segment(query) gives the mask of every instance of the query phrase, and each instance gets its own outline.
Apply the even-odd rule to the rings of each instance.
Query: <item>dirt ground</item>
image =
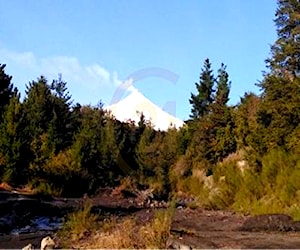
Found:
[[[300,249],[300,225],[292,220],[289,216],[283,215],[268,215],[253,217],[246,215],[241,215],[233,212],[223,211],[213,211],[198,209],[193,210],[188,208],[178,207],[176,210],[171,228],[172,240],[177,245],[184,245],[192,248],[213,249],[219,248],[250,249],[266,249]],[[154,208],[136,208],[132,207],[132,201],[115,199],[107,195],[102,197],[96,197],[93,201],[97,209],[101,209],[105,208],[115,209],[115,211],[122,210],[123,215],[127,213],[136,217],[139,222],[144,223],[151,219],[155,210]],[[0,235],[0,249],[12,249],[21,248],[32,242],[38,250],[40,240],[47,235],[55,236],[55,232],[34,232],[36,233],[14,235],[10,234],[4,234]],[[2,194],[2,199],[0,199],[0,211],[8,196]],[[68,203],[68,200],[52,201],[60,207],[64,202]],[[78,203],[72,200],[71,203]],[[9,197],[11,202],[12,197]]]
[[[258,217],[254,219],[253,217],[240,215],[230,212],[219,211],[193,210],[186,209],[182,210],[177,210],[174,219],[172,227],[172,234],[175,239],[185,245],[195,248],[243,248],[260,249],[264,248],[283,249],[300,249],[300,233],[294,231],[280,232],[282,219],[278,219],[278,227],[270,230],[269,226],[257,228],[261,221],[265,221],[265,217]],[[251,225],[247,228],[243,225],[247,226],[249,221]],[[288,220],[287,224],[292,222]]]

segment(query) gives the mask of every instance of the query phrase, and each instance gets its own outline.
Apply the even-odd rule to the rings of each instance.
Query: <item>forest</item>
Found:
[[[268,71],[263,73],[263,80],[257,84],[261,94],[245,93],[237,105],[228,105],[231,82],[224,63],[215,72],[209,59],[204,60],[199,78],[189,100],[191,107],[190,117],[180,129],[171,128],[167,131],[156,131],[142,114],[138,124],[121,122],[117,120],[108,112],[104,110],[102,102],[95,106],[86,106],[73,102],[66,83],[61,76],[51,81],[41,76],[27,84],[25,96],[21,101],[19,90],[13,85],[13,76],[8,75],[5,70],[5,62],[0,63],[0,171],[1,181],[15,187],[25,187],[46,195],[69,197],[81,197],[85,194],[92,195],[105,187],[116,187],[122,185],[129,189],[152,189],[156,196],[166,200],[175,195],[194,196],[197,206],[215,209],[231,209],[254,214],[284,212],[299,220],[300,216],[300,59],[300,2],[296,0],[279,0],[275,18],[277,33],[277,39],[270,49],[270,56],[266,60]]]

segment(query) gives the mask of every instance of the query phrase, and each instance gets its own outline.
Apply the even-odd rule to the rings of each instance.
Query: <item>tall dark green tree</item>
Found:
[[[268,75],[264,80],[263,84],[264,88],[263,98],[258,111],[258,119],[259,129],[263,132],[259,143],[264,144],[264,148],[267,150],[278,147],[284,147],[286,143],[287,138],[300,123],[300,83],[299,78],[295,78],[292,82],[290,79],[273,75]],[[263,150],[260,154],[264,154]]]
[[[32,159],[31,160],[33,164],[37,169],[35,171],[41,168],[44,162],[53,152],[48,132],[50,122],[53,118],[52,105],[52,94],[49,86],[45,77],[42,76],[35,81],[30,82],[28,86],[26,86],[26,96],[23,103],[24,107],[24,111],[26,116],[27,124],[26,128],[24,132],[30,139],[30,147],[32,154],[27,156]]]
[[[4,64],[0,64],[0,121],[2,120],[2,116],[4,112],[5,107],[8,105],[9,101],[13,94],[13,85],[11,82],[12,76],[10,76],[5,73],[5,69],[6,65]]]
[[[2,159],[0,164],[2,172],[2,180],[14,185],[26,183],[27,179],[27,173],[29,160],[28,155],[29,143],[24,132],[26,126],[26,122],[24,118],[24,111],[22,105],[19,100],[20,96],[17,92],[11,98],[8,106],[3,116],[3,121],[0,125],[0,158]]]
[[[240,102],[234,111],[235,134],[236,138],[237,144],[238,149],[243,149],[252,145],[253,137],[257,130],[257,111],[261,100],[258,96],[253,93],[245,93],[243,98],[242,96]]]
[[[54,80],[50,86],[52,93],[51,103],[52,109],[52,118],[50,122],[48,127],[49,141],[52,147],[52,152],[56,153],[64,149],[72,144],[72,139],[74,131],[76,130],[74,122],[72,121],[73,117],[71,110],[71,106],[72,102],[71,100],[71,96],[67,90],[67,83],[62,79],[61,74],[58,80]]]
[[[215,81],[211,67],[211,63],[210,63],[209,59],[205,59],[204,66],[200,75],[200,78],[199,83],[195,83],[197,91],[197,93],[195,94],[191,93],[191,98],[189,101],[192,106],[191,114],[190,117],[194,120],[196,120],[208,113],[210,104],[213,102],[213,88]]]
[[[229,100],[229,95],[230,91],[231,83],[229,80],[229,76],[226,70],[226,66],[222,63],[220,69],[218,70],[217,87],[216,95],[214,99],[214,105],[219,107],[222,108],[226,107],[227,103]]]
[[[29,132],[33,138],[47,132],[49,125],[49,123],[52,119],[52,96],[50,88],[47,83],[47,79],[45,77],[41,76],[37,81],[33,81],[29,83],[26,87],[26,96],[24,102],[24,106],[28,122],[29,128]]]
[[[75,136],[73,145],[71,147],[74,155],[75,161],[78,162],[82,170],[86,172],[86,177],[89,181],[89,190],[94,190],[100,187],[113,184],[122,170],[117,166],[117,162],[119,153],[119,146],[117,143],[117,138],[114,124],[112,119],[100,108],[95,108],[84,106],[82,109],[82,119],[80,131]]]
[[[262,132],[261,137],[258,141],[263,145],[261,155],[266,150],[278,147],[286,147],[287,140],[293,132],[300,122],[300,2],[297,0],[279,0],[276,15],[275,23],[277,27],[277,31],[278,39],[271,48],[271,57],[267,61],[271,71],[266,75],[260,86],[263,90],[262,95],[262,101],[258,111],[259,128]]]
[[[209,174],[213,165],[231,153],[235,151],[236,147],[236,144],[233,131],[234,129],[234,124],[232,116],[232,108],[228,107],[227,103],[229,99],[230,85],[229,76],[226,70],[226,67],[223,63],[218,71],[218,76],[216,80],[217,85],[215,94],[210,104],[207,108],[207,112],[198,121],[193,123],[193,132],[190,144],[188,148],[187,153],[192,159],[194,165],[198,167],[205,167]]]
[[[222,63],[220,69],[218,70],[217,85],[217,89],[213,104],[211,106],[211,113],[209,119],[211,119],[212,128],[212,136],[213,134],[212,143],[212,147],[214,154],[214,158],[215,162],[219,161],[236,150],[236,144],[233,131],[234,129],[234,124],[231,110],[227,104],[229,100],[229,96],[231,84],[229,80],[229,76],[226,70],[226,66]]]
[[[279,75],[289,75],[290,77],[299,76],[300,72],[300,0],[278,0],[278,7],[276,12],[276,16],[275,23],[277,28],[277,32],[278,38],[274,45],[271,48],[272,57],[266,61],[267,62],[272,71]]]

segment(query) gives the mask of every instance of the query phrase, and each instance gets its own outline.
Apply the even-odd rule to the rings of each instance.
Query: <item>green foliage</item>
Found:
[[[56,187],[52,184],[44,180],[35,180],[33,181],[32,181],[31,185],[30,185],[36,194],[41,195],[44,197],[61,197],[62,193],[62,189]]]
[[[102,109],[87,107],[83,107],[82,109],[81,130],[74,136],[74,142],[71,149],[74,151],[76,162],[78,162],[81,168],[85,170],[87,175],[86,177],[89,181],[89,190],[94,192],[97,188],[114,184],[118,175],[123,171],[118,167],[117,162],[119,154],[119,147],[117,143],[114,122]]]
[[[214,184],[209,188],[207,197],[201,202],[208,203],[211,208],[220,209],[225,209],[230,208],[235,210],[254,214],[273,213],[285,213],[289,214],[295,218],[299,218],[300,185],[299,182],[300,169],[299,156],[288,153],[281,149],[276,149],[265,155],[262,160],[262,166],[260,174],[250,167],[246,168],[242,171],[239,168],[236,161],[227,161],[220,164],[215,168],[213,176],[214,180]],[[203,192],[199,189],[199,193]]]
[[[234,162],[230,162],[228,163],[224,163],[219,165],[215,168],[214,175],[214,179],[218,179],[218,183],[217,187],[213,192],[212,198],[210,200],[210,206],[213,208],[220,209],[224,209],[229,207],[233,204],[235,200],[235,196],[237,193],[241,185],[242,179],[241,173]],[[225,180],[220,181],[221,177]]]
[[[4,64],[0,64],[0,123],[2,120],[2,116],[4,112],[6,107],[9,103],[10,98],[11,98],[16,91],[17,90],[13,91],[13,86],[11,82],[12,78],[12,76],[10,76],[5,73],[5,69],[6,65]]]
[[[254,131],[257,131],[257,112],[260,101],[259,97],[253,93],[245,93],[244,97],[242,97],[240,102],[236,109],[235,109],[233,113],[235,126],[234,133],[236,137],[237,145],[238,149],[244,148],[252,145],[253,141],[253,136]]]
[[[92,204],[91,201],[86,201],[83,205],[83,207],[79,209],[79,210],[69,214],[66,219],[62,228],[58,233],[63,240],[64,244],[63,243],[64,247],[70,247],[71,243],[74,241],[78,241],[84,237],[86,237],[92,234],[97,228],[98,222],[97,222],[99,218],[98,215],[94,214],[91,213]]]
[[[198,164],[198,162],[202,162],[201,166],[205,166],[208,174],[212,171],[212,166],[223,159],[228,155],[236,150],[236,143],[233,131],[234,131],[234,123],[232,115],[233,112],[231,108],[226,105],[229,99],[230,83],[228,74],[226,71],[226,67],[223,63],[218,72],[216,94],[211,101],[207,108],[209,112],[202,116],[197,121],[193,121],[188,123],[192,131],[191,142],[186,153],[192,156],[193,165]]]
[[[300,72],[300,52],[299,54],[300,42],[299,36],[300,34],[299,24],[300,16],[300,2],[296,0],[278,0],[278,7],[276,12],[276,16],[275,23],[277,28],[277,32],[278,38],[274,45],[271,47],[272,57],[266,61],[270,68],[278,75],[287,75],[292,77],[298,75]]]
[[[169,246],[167,245],[171,234],[171,226],[173,218],[175,211],[175,202],[171,202],[171,203],[170,207],[166,210],[159,211],[159,210],[155,212],[154,220],[150,223],[141,228],[139,233],[141,238],[142,240],[143,238],[144,245],[143,247],[147,249],[165,249]]]
[[[34,160],[37,165],[43,164],[48,158],[64,149],[72,144],[72,140],[74,129],[72,118],[72,114],[70,110],[70,97],[66,91],[66,84],[60,77],[59,80],[54,80],[50,87],[47,83],[47,80],[42,76],[36,81],[30,82],[27,88],[26,93],[27,95],[24,101],[24,108],[28,125],[26,128],[26,132],[31,138],[31,148]]]
[[[263,84],[265,90],[264,97],[260,105],[258,112],[258,122],[259,126],[258,128],[261,132],[261,138],[256,142],[262,144],[267,151],[277,147],[283,147],[287,146],[287,140],[289,137],[297,127],[300,121],[300,91],[299,80],[290,81],[289,79],[276,77],[277,76],[271,76],[266,77]]]
[[[48,125],[52,119],[51,93],[50,88],[47,84],[47,81],[45,77],[41,76],[37,81],[33,81],[29,83],[26,87],[26,96],[24,102],[24,107],[28,124],[28,133],[35,139],[44,133],[48,131]]]
[[[11,184],[20,183],[24,184],[27,180],[28,166],[28,160],[26,159],[28,152],[28,142],[26,136],[24,136],[24,130],[26,123],[24,119],[24,114],[23,107],[19,100],[19,95],[17,94],[10,99],[9,104],[3,116],[3,121],[0,125],[0,153],[2,160],[0,164],[2,167],[2,175],[3,181],[7,182]]]
[[[193,119],[196,120],[208,113],[210,104],[213,102],[213,88],[215,81],[214,77],[212,73],[211,66],[209,59],[206,59],[204,63],[204,67],[201,72],[200,77],[199,83],[195,83],[197,91],[197,94],[191,94],[191,98],[189,101],[192,106],[192,111],[191,109],[192,114],[189,116]]]
[[[158,131],[154,131],[151,127],[146,127],[144,131],[136,148],[136,159],[139,166],[138,173],[139,184],[140,183],[144,185],[151,186],[157,194],[162,195],[167,195],[170,190],[170,184],[169,175],[170,167],[174,164],[177,159],[179,154],[178,137],[178,131],[175,129],[170,129],[167,133]]]
[[[66,82],[63,81],[60,75],[58,80],[53,80],[52,85],[51,83],[50,89],[55,93],[52,93],[51,97],[52,115],[52,119],[48,125],[49,143],[51,148],[54,153],[57,153],[66,148],[72,145],[72,142],[74,130],[76,130],[72,115],[71,108],[71,100],[70,102],[71,97],[67,91]]]
[[[264,146],[261,155],[274,148],[279,147],[291,148],[290,141],[293,141],[291,134],[297,137],[297,132],[294,131],[297,127],[300,121],[300,100],[299,96],[300,90],[299,80],[300,67],[300,55],[299,50],[300,42],[299,37],[300,31],[299,27],[300,7],[299,1],[291,0],[279,0],[276,15],[275,23],[277,27],[277,32],[278,38],[274,45],[271,47],[272,57],[267,60],[268,65],[271,70],[260,84],[263,91],[263,98],[258,113],[259,130],[261,131],[261,136],[260,140]]]
[[[252,207],[256,205],[258,200],[260,200],[264,194],[264,188],[261,182],[259,174],[252,170],[247,170],[244,174],[241,182],[238,191],[235,196],[235,201],[233,205],[232,203],[232,208],[238,211],[249,213],[249,212],[253,212]]]

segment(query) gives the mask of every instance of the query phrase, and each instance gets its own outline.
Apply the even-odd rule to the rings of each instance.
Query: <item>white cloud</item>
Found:
[[[128,91],[130,92],[134,89],[131,78],[124,83],[119,77],[117,72],[111,72],[102,66],[96,63],[87,64],[87,65],[81,63],[78,58],[65,56],[39,57],[31,52],[17,52],[4,49],[0,49],[0,53],[1,63],[7,64],[8,73],[13,75],[14,83],[19,83],[18,89],[24,89],[23,85],[35,79],[41,75],[43,75],[50,81],[53,79],[57,79],[58,74],[62,74],[63,79],[68,82],[68,87],[74,98],[78,101],[84,103],[96,103],[101,99],[107,101],[111,99],[115,91],[121,87],[125,86],[124,91]]]
[[[118,86],[122,89],[130,92],[134,92],[138,91],[133,85],[134,80],[132,79],[134,78],[130,78],[122,82],[120,80],[119,84],[116,84],[116,86]]]
[[[0,56],[2,59],[3,60],[8,61],[12,61],[20,65],[26,66],[29,67],[34,67],[35,64],[36,66],[36,59],[33,53],[32,52],[28,52],[18,53],[2,49],[0,49]]]
[[[76,57],[58,56],[39,58],[31,52],[20,52],[20,53],[3,49],[0,49],[0,57],[2,61],[1,63],[5,63],[14,65],[14,68],[21,68],[24,70],[31,70],[35,74],[35,78],[41,75],[45,75],[48,79],[56,78],[59,73],[63,74],[63,78],[70,82],[74,81],[78,84],[82,84],[90,87],[94,89],[97,87],[108,86],[114,87],[122,83],[115,71],[112,75],[107,69],[96,63],[89,65],[83,65]]]
[[[110,80],[110,73],[105,69],[97,64],[93,64],[93,65],[85,67],[86,71],[88,72],[90,76],[94,78],[95,80],[100,78],[101,79],[106,80],[104,81],[109,82]]]

